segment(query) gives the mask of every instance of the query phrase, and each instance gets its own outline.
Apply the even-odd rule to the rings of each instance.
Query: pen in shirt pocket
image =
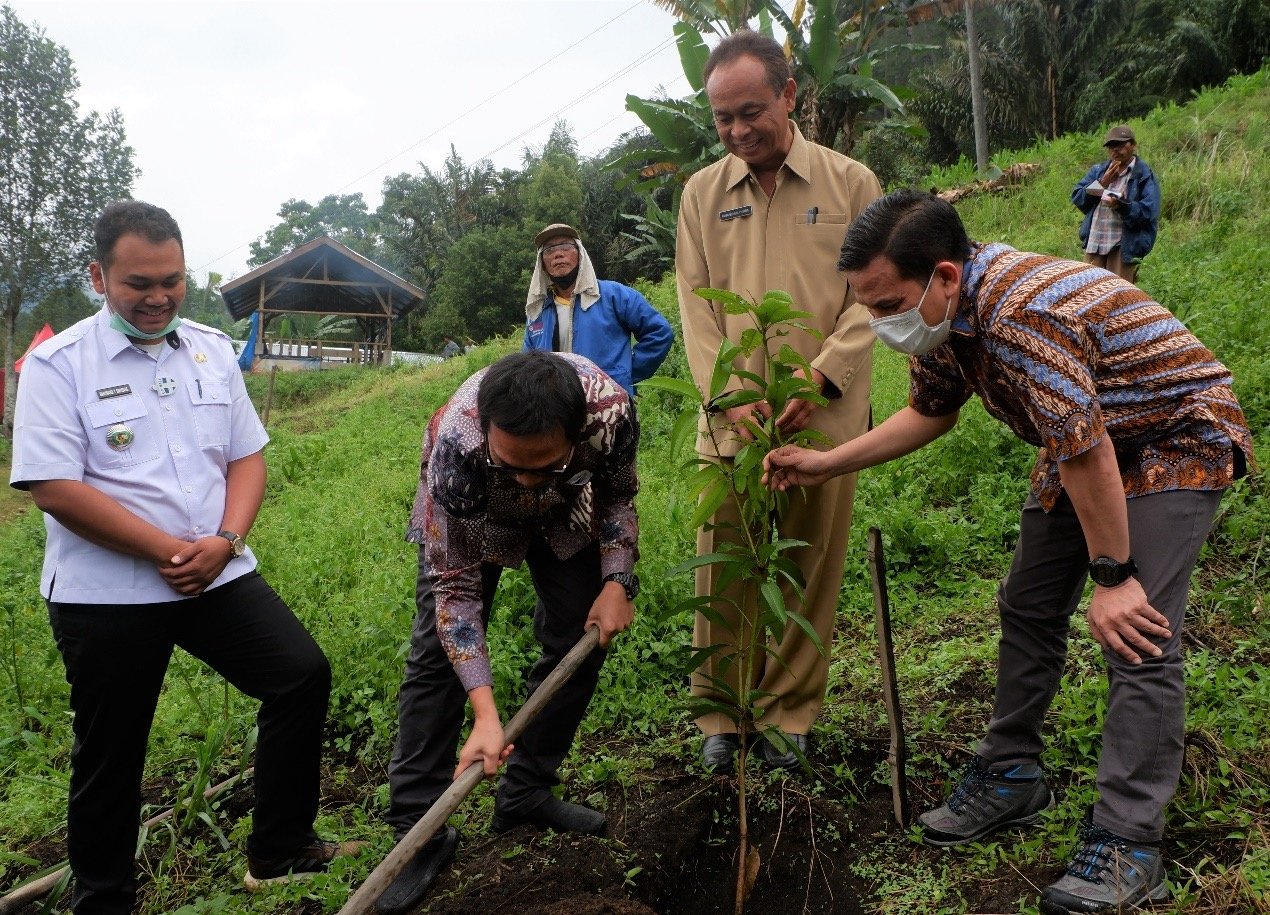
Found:
[[[813,206],[807,210],[807,224],[816,225],[818,214],[818,206]]]

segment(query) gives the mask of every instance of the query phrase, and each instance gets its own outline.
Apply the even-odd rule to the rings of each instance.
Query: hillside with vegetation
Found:
[[[811,771],[758,779],[751,804],[763,861],[751,906],[753,911],[839,913],[1034,912],[1039,889],[1056,878],[1073,850],[1074,825],[1091,803],[1105,690],[1099,651],[1078,618],[1063,687],[1051,710],[1046,765],[1060,802],[1039,827],[948,852],[923,847],[890,819],[886,742],[863,534],[876,525],[885,537],[899,680],[908,730],[910,794],[915,811],[939,802],[988,718],[995,672],[995,587],[1009,560],[1033,454],[975,404],[954,432],[928,450],[861,475],[826,710],[815,728]],[[174,657],[155,722],[146,771],[147,815],[178,803],[179,815],[151,829],[141,850],[144,913],[335,912],[391,846],[385,770],[396,731],[396,698],[413,614],[416,549],[404,541],[425,422],[465,376],[519,345],[502,339],[442,365],[279,375],[272,407],[268,497],[250,539],[266,575],[321,643],[334,668],[319,831],[371,842],[367,853],[308,883],[249,898],[241,889],[243,841],[249,829],[250,781],[214,802],[202,801],[203,789],[240,771],[251,755],[255,706],[185,654]],[[731,910],[732,780],[701,771],[695,729],[682,709],[691,618],[666,612],[691,592],[691,577],[669,572],[694,551],[684,456],[667,451],[675,404],[654,392],[641,398],[641,594],[634,627],[615,642],[580,738],[562,771],[569,796],[608,810],[611,839],[487,834],[493,792],[482,786],[453,819],[465,838],[454,868],[439,881],[427,911],[700,913]],[[1180,791],[1170,810],[1166,844],[1174,901],[1162,911],[1195,914],[1270,912],[1270,613],[1266,606],[1270,510],[1261,476],[1235,485],[1200,560],[1187,619],[1187,753]],[[1133,121],[1141,154],[1161,178],[1164,211],[1160,242],[1141,270],[1140,285],[1179,316],[1232,369],[1263,465],[1270,456],[1270,286],[1264,261],[1270,218],[1270,70]],[[9,499],[0,506],[0,883],[6,889],[61,862],[65,853],[65,807],[71,738],[66,685],[37,587],[44,534],[40,516]],[[1038,168],[1028,183],[970,197],[958,204],[974,239],[1079,258],[1071,186],[1101,154],[1101,133],[1091,131],[997,157],[998,165],[1031,162]],[[506,715],[523,701],[523,675],[534,658],[531,584],[523,570],[504,575],[490,628],[497,696]],[[872,401],[878,421],[905,402],[905,363],[879,348]],[[677,323],[673,279],[643,289]],[[973,180],[966,167],[931,174],[926,186],[949,187]],[[688,377],[678,347],[662,371]],[[256,376],[248,387],[262,405],[266,379]]]

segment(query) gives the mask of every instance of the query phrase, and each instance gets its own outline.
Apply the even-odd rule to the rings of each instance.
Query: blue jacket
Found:
[[[1157,235],[1160,210],[1160,190],[1158,182],[1150,167],[1141,157],[1137,157],[1128,184],[1126,197],[1120,208],[1123,225],[1121,256],[1125,263],[1138,262],[1152,250]],[[1101,176],[1110,164],[1108,160],[1093,165],[1076,186],[1071,195],[1072,203],[1085,214],[1079,234],[1082,248],[1088,240],[1095,208],[1099,205],[1100,197],[1086,194],[1086,187]]]
[[[666,357],[673,342],[674,333],[670,323],[637,290],[613,281],[599,280],[600,298],[584,311],[575,294],[573,309],[572,351],[591,360],[635,397],[635,384],[653,375]],[[552,350],[556,327],[556,307],[548,300],[537,316],[526,322],[524,350]],[[632,336],[636,343],[632,351]]]

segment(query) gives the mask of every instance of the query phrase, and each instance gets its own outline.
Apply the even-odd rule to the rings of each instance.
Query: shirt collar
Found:
[[[809,184],[811,180],[810,155],[809,145],[801,133],[795,121],[788,120],[792,133],[792,141],[790,149],[782,166]],[[728,160],[726,188],[730,191],[753,173],[746,162],[733,154],[729,154]]]
[[[96,316],[97,331],[107,358],[113,360],[123,351],[134,348],[134,344],[126,335],[112,327],[110,323],[111,313],[109,307],[105,303]],[[162,355],[162,350],[155,355]],[[183,344],[189,341],[182,339]]]

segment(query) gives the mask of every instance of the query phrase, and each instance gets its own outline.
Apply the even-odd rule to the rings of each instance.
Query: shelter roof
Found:
[[[396,318],[418,306],[426,298],[423,291],[337,241],[323,235],[221,286],[220,293],[234,319],[246,318],[264,302],[265,311],[324,314],[343,314],[352,316]]]

